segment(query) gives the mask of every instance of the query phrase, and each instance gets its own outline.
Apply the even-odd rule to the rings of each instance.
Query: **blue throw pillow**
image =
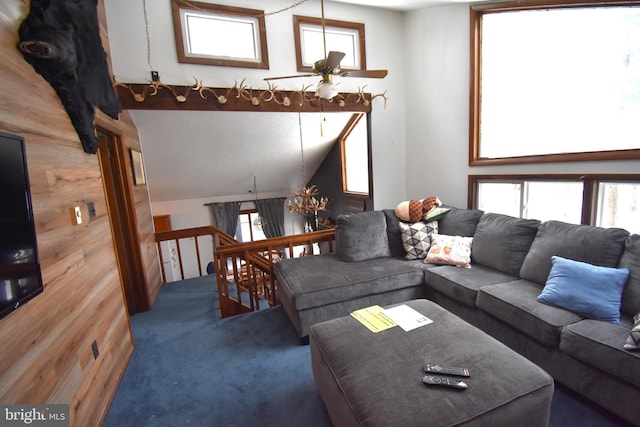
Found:
[[[620,322],[620,308],[623,289],[629,275],[629,270],[625,268],[618,268],[602,267],[563,258],[556,256],[552,256],[552,267],[542,293],[536,298],[539,302],[572,311],[591,319],[608,321],[616,324]]]

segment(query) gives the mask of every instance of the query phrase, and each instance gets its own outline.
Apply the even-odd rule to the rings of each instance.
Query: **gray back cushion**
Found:
[[[627,268],[630,272],[629,277],[624,289],[622,299],[621,311],[631,316],[640,313],[640,235],[632,234],[627,239],[625,245],[625,250],[622,255],[619,266],[621,268]]]
[[[386,232],[387,230],[387,236],[392,257],[400,257],[405,258],[406,252],[402,242],[400,224],[399,226],[400,220],[395,213],[394,209],[385,209],[382,211],[385,215],[387,223]]]
[[[520,271],[520,277],[543,285],[545,284],[552,265],[550,258],[554,255],[599,266],[612,267],[617,267],[624,249],[626,240],[629,234],[626,230],[615,228],[604,228],[581,225],[570,224],[558,221],[549,221],[540,225],[537,233]]]
[[[336,253],[340,259],[347,262],[362,261],[370,259],[391,256],[391,252],[386,231],[387,226],[385,214],[381,211],[368,211],[347,216],[343,215],[338,216],[336,222]]]
[[[457,236],[470,237],[474,235],[479,219],[483,215],[483,211],[470,209],[459,209],[454,207],[446,206],[445,207],[450,208],[450,212],[438,221],[438,234]]]
[[[540,221],[531,219],[522,219],[500,214],[489,213],[482,216],[479,221],[473,238],[472,255],[472,261],[513,276],[518,276],[523,262],[536,235]]]

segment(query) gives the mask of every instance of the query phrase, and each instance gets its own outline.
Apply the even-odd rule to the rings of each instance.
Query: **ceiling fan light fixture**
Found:
[[[321,81],[318,85],[316,91],[316,96],[321,98],[330,100],[334,98],[338,93],[338,85],[330,81]]]

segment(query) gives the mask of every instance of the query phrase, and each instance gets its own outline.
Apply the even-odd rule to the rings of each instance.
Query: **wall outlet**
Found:
[[[91,346],[94,358],[95,359],[97,359],[99,355],[99,350],[98,345],[96,340],[95,339]]]

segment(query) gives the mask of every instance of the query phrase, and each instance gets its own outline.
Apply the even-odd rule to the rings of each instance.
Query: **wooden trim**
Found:
[[[191,1],[187,2],[178,0],[171,0],[171,5],[177,54],[179,63],[185,63],[234,67],[265,69],[269,69],[269,63],[265,22],[264,11],[260,10],[206,3]],[[187,55],[184,48],[184,41],[180,13],[180,9],[196,10],[213,14],[224,15],[235,15],[239,17],[249,17],[256,18],[258,22],[261,53],[261,61],[259,62],[237,60],[212,57],[195,57]]]
[[[114,161],[113,180],[103,175],[103,183],[109,211],[109,218],[124,235],[111,228],[116,256],[120,270],[120,278],[129,313],[148,311],[151,307],[148,284],[141,254],[134,195],[132,189],[133,185],[127,172],[130,168],[128,150],[122,142],[122,135],[107,131],[103,128],[99,131],[106,136],[106,145],[110,146],[110,151]],[[101,150],[100,160],[104,174],[111,169],[108,150]],[[133,297],[135,304],[131,304],[130,298]]]
[[[640,1],[636,0],[533,0],[528,2],[515,1],[480,3],[470,5],[470,71],[469,120],[469,166],[477,166],[540,163],[584,161],[619,160],[640,159],[640,149],[617,150],[538,155],[496,158],[480,158],[480,106],[481,90],[480,86],[482,69],[481,68],[481,52],[482,16],[485,14],[509,11],[606,6],[640,6]]]
[[[339,139],[340,143],[341,159],[342,190],[346,194],[364,196],[368,196],[368,193],[363,193],[351,191],[348,191],[347,186],[347,172],[346,155],[345,144],[347,139],[364,115],[365,114],[353,114],[347,123]],[[369,184],[371,181],[371,170],[369,164],[368,171],[369,178],[368,176]],[[367,140],[367,150],[369,150],[369,145]]]
[[[201,96],[190,86],[183,86],[173,85],[169,87],[159,87],[156,94],[152,95],[153,89],[149,84],[121,83],[115,87],[121,105],[124,110],[174,110],[197,111],[238,111],[261,112],[355,112],[371,113],[372,109],[372,93],[341,93],[331,102],[315,96],[315,91],[293,91],[279,90],[274,95],[279,101],[263,101],[270,98],[271,94],[268,89],[243,89],[244,96],[248,94],[257,97],[259,101],[257,105],[237,94],[239,89],[231,88],[210,88]],[[182,102],[177,100],[176,94],[184,94],[185,98]],[[290,105],[285,105],[281,100],[287,97],[291,100]],[[224,103],[219,102],[218,96],[224,96]]]
[[[591,152],[555,154],[527,156],[496,158],[484,158],[470,159],[470,166],[504,165],[509,164],[547,163],[578,161],[620,160],[640,159],[640,149],[631,149],[627,150],[618,150]],[[477,143],[472,149],[470,146],[470,152],[477,156]]]
[[[560,8],[575,7],[613,6],[634,6],[640,4],[637,0],[547,0],[530,0],[526,2],[518,1],[509,1],[501,2],[501,1],[471,4],[470,9],[475,12],[488,13],[494,13],[508,11]]]
[[[469,107],[469,165],[474,166],[479,158],[479,134],[480,112],[480,91],[481,71],[480,60],[481,54],[480,50],[481,42],[481,23],[482,25],[481,15],[471,6],[470,11],[470,84]]]
[[[297,71],[302,72],[313,72],[312,67],[303,65],[300,35],[300,28],[301,24],[312,25],[322,27],[322,19],[318,18],[295,15],[293,17],[294,41],[296,56],[296,63]],[[360,56],[360,68],[357,70],[366,70],[365,28],[365,24],[338,20],[325,19],[325,27],[343,28],[345,29],[354,30],[358,32]],[[340,68],[343,70],[355,70],[352,68]],[[317,58],[318,61],[323,58]]]

